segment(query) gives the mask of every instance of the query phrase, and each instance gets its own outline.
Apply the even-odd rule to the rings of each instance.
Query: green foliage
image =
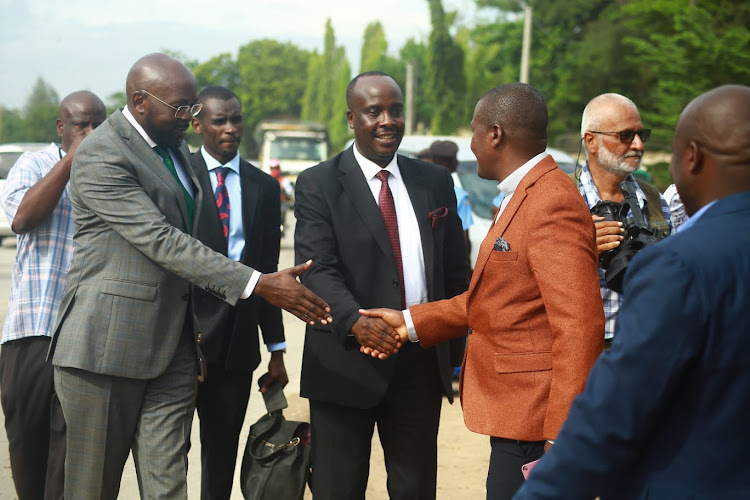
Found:
[[[253,157],[257,155],[258,146],[253,137],[254,128],[263,119],[274,116],[287,116],[296,117],[300,116],[302,106],[301,97],[303,95],[307,78],[307,68],[311,53],[291,43],[284,43],[269,39],[250,42],[239,49],[237,64],[238,85],[233,89],[241,101],[245,126],[243,141],[243,149],[248,157]],[[229,73],[222,73],[225,78]]]
[[[51,142],[59,140],[56,128],[56,121],[59,116],[60,100],[56,91],[39,76],[33,87],[24,107],[23,114],[23,122],[15,125],[20,125],[14,133],[19,134],[8,140],[28,142]]]
[[[346,114],[346,104],[345,100],[346,88],[351,78],[351,68],[346,56],[344,48],[336,45],[335,35],[330,18],[326,24],[324,43],[324,50],[322,54],[313,53],[309,58],[308,77],[304,91],[297,95],[303,95],[301,114],[303,120],[319,122],[325,124],[329,131],[331,142],[331,152],[337,152],[341,149],[348,138],[348,128]]]
[[[202,63],[197,64],[192,70],[195,77],[199,91],[209,86],[222,86],[230,89],[236,92],[241,83],[239,73],[238,63],[232,57],[230,53],[224,53],[213,57]]]
[[[416,85],[415,95],[416,107],[416,116],[414,120],[418,130],[429,126],[433,111],[432,103],[425,89],[428,85],[427,70],[427,45],[412,38],[409,38],[399,52],[402,63],[404,74],[403,81],[397,75],[393,75],[396,80],[401,86],[403,91],[406,92],[406,84],[405,77],[407,64],[411,62],[414,66]]]
[[[466,81],[464,75],[464,54],[460,46],[454,41],[449,32],[449,22],[443,9],[441,0],[428,0],[432,26],[427,54],[427,85],[425,90],[432,103],[431,131],[436,135],[453,133],[459,126],[465,125],[465,118],[464,103],[466,88]]]

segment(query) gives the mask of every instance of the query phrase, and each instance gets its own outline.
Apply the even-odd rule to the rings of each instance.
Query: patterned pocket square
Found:
[[[500,238],[497,238],[494,244],[494,250],[497,251],[506,252],[510,251],[510,246],[506,240],[505,241],[502,237],[498,237]]]
[[[431,226],[434,230],[441,225],[442,225],[444,221],[448,214],[448,209],[445,207],[440,207],[428,213],[428,216],[431,222]]]

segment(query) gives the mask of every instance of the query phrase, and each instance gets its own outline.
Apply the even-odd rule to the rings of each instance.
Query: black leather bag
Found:
[[[310,424],[305,422],[287,421],[280,410],[263,416],[250,428],[241,468],[241,490],[245,500],[302,500],[306,483],[311,479],[310,460],[311,447],[310,442]]]

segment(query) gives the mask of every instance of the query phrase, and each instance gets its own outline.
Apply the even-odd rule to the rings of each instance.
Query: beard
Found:
[[[598,164],[607,172],[618,175],[626,175],[631,174],[639,168],[642,155],[642,152],[638,151],[630,151],[622,156],[618,156],[610,151],[600,140],[599,143],[599,149],[597,159]],[[625,160],[631,157],[636,157],[638,160],[634,167]]]

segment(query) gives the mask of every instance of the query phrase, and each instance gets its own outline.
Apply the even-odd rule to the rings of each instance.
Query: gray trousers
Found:
[[[117,499],[122,473],[129,454],[132,449],[136,469],[140,494],[143,499],[164,499],[187,498],[187,446],[193,418],[197,388],[197,365],[195,348],[191,336],[185,333],[167,370],[155,379],[145,380],[124,378],[98,374],[76,369],[56,366],[54,376],[56,388],[67,424],[67,450],[65,468],[65,499]]]

